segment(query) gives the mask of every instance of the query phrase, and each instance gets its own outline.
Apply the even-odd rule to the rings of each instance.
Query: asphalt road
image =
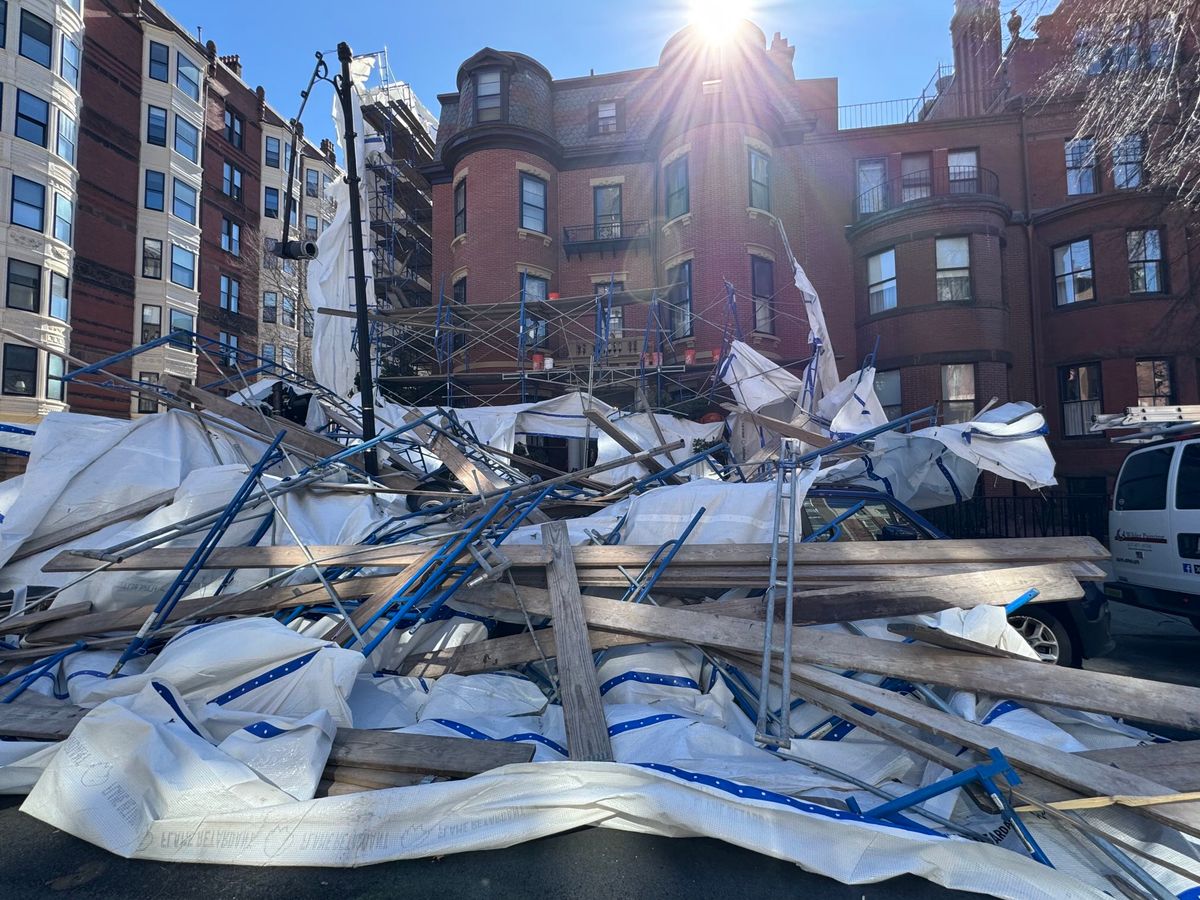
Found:
[[[607,900],[614,897],[701,898],[762,895],[789,896],[811,895],[832,900],[848,900],[968,897],[973,895],[945,890],[921,878],[903,877],[875,885],[847,886],[803,871],[793,865],[713,840],[658,838],[600,829],[585,829],[502,850],[469,853],[436,859],[397,862],[359,869],[293,869],[167,864],[121,859],[18,812],[20,798],[0,798],[0,897],[10,900],[65,894],[75,898],[223,898],[337,896],[341,898],[479,898],[570,897],[574,900]],[[1087,669],[1200,686],[1200,633],[1183,620],[1113,603],[1112,630],[1118,646],[1110,656],[1086,662]]]

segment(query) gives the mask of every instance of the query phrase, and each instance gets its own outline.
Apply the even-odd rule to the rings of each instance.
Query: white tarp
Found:
[[[985,412],[966,423],[938,426],[917,431],[915,435],[940,441],[952,453],[979,468],[1037,489],[1057,485],[1054,474],[1055,463],[1045,438],[1047,427],[1044,417],[1028,402],[1015,402],[1001,405]]]
[[[323,307],[351,312],[355,310],[349,193],[350,188],[345,179],[337,178],[327,188],[327,198],[337,204],[333,220],[317,239],[318,257],[307,264],[307,288],[313,311]],[[352,317],[315,313],[312,346],[312,366],[315,380],[340,396],[346,397],[351,393],[358,370],[357,357],[353,350],[355,321]],[[351,62],[351,75],[356,89],[352,92],[353,125],[359,173],[360,197],[365,186],[364,124],[361,116],[359,95],[374,63],[374,57],[358,57]],[[367,296],[370,301],[374,299],[373,270],[368,216],[364,213],[362,223]],[[333,106],[333,115],[338,143],[344,152],[345,125],[340,103],[335,95]],[[368,209],[364,199],[362,209]]]
[[[804,391],[804,381],[767,358],[742,341],[731,341],[730,350],[722,368],[722,380],[731,388],[738,405],[755,412],[762,411],[772,406],[785,413],[780,417],[789,422],[798,410]],[[836,379],[831,388],[837,384]]]
[[[824,395],[834,390],[840,381],[831,338],[818,294],[792,250],[781,221],[777,220],[781,238],[794,270],[794,282],[803,299],[810,332],[810,344],[819,347],[818,353],[806,368],[805,379],[811,371],[816,390],[812,401],[819,402]]]

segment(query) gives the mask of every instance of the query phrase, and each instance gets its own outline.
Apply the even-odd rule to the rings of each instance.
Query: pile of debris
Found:
[[[1200,882],[1197,744],[1160,737],[1200,731],[1200,690],[1044,664],[1006,620],[1022,604],[1075,600],[1104,575],[1105,548],[1090,538],[934,541],[891,514],[893,497],[920,507],[971,494],[981,468],[1037,486],[1053,482],[1040,415],[1026,404],[1004,404],[965,424],[901,433],[923,414],[888,423],[860,371],[826,414],[796,405],[806,386],[737,344],[726,376],[735,399],[730,422],[703,425],[648,411],[629,417],[583,393],[504,409],[380,409],[383,435],[363,443],[355,404],[314,389],[297,421],[269,414],[278,383],[267,378],[228,398],[178,382],[160,389],[169,411],[127,422],[55,413],[36,430],[27,474],[0,487],[0,585],[10,593],[0,621],[0,791],[28,794],[23,811],[122,856],[175,861],[342,866],[499,847],[586,825],[720,838],[852,883],[912,872],[948,886],[1009,897],[1180,896]],[[596,462],[569,473],[517,452],[530,434],[598,440]],[[878,488],[837,503],[809,496],[828,484]],[[368,478],[359,466],[374,449],[384,473]]]

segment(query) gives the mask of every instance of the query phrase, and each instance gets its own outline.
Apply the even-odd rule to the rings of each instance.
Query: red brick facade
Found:
[[[1200,403],[1195,224],[1174,221],[1159,194],[1115,188],[1110,161],[1098,160],[1096,192],[1068,197],[1065,142],[1075,134],[1074,118],[1067,107],[1029,104],[1023,95],[1055,53],[1045,49],[1051,38],[1015,39],[1002,53],[998,4],[992,0],[958,0],[952,28],[957,70],[919,121],[882,127],[839,129],[835,81],[794,79],[790,48],[778,36],[770,43],[749,23],[719,52],[686,29],[669,41],[656,68],[554,81],[542,66],[521,54],[483,50],[459,68],[457,92],[443,95],[436,159],[428,174],[434,186],[434,284],[467,276],[469,304],[516,298],[523,264],[550,272],[550,291],[569,297],[591,294],[593,283],[612,272],[631,290],[667,285],[667,271],[681,259],[692,259],[693,333],[672,345],[677,355],[691,348],[702,365],[721,344],[727,280],[736,291],[741,330],[760,350],[789,365],[808,357],[808,331],[776,221],[820,294],[843,376],[878,345],[878,369],[900,371],[904,411],[943,402],[942,365],[973,364],[976,409],[991,400],[1027,399],[1044,407],[1061,477],[1112,476],[1124,453],[1101,438],[1066,436],[1059,393],[1063,367],[1099,363],[1102,383],[1101,412],[1137,404],[1136,361],[1169,359],[1174,403]],[[620,181],[624,228],[648,221],[648,241],[571,244],[564,229],[593,222],[593,185]],[[1067,305],[1056,304],[1052,248],[1087,238],[1091,240],[1095,299]],[[1165,291],[1131,294],[1126,231],[1161,229]],[[939,237],[970,240],[970,299],[938,300],[936,253]],[[520,165],[545,171],[548,183],[545,235],[518,232]],[[775,334],[755,333],[751,293],[751,255],[774,260]],[[873,314],[868,304],[867,257],[888,249],[895,252],[896,304]],[[687,214],[670,220],[666,213],[666,166],[686,153],[690,202]],[[479,73],[501,71],[500,120],[478,121],[474,91]],[[881,158],[888,201],[877,209],[860,203],[859,161]],[[751,207],[750,151],[770,158],[769,212]],[[454,236],[454,184],[467,172],[467,234]],[[907,194],[902,178],[914,165],[917,153],[932,188]],[[516,347],[487,357],[496,368],[516,369]],[[616,105],[615,132],[598,126],[600,104]],[[961,159],[954,151],[975,151],[975,162],[965,182]],[[645,326],[631,306],[624,321],[627,335]]]

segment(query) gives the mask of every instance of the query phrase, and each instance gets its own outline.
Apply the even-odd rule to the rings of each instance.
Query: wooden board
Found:
[[[629,454],[636,454],[642,452],[643,448],[598,410],[594,409],[586,409],[585,414],[588,420],[608,436]],[[639,464],[653,474],[660,474],[667,469],[652,457],[642,460]],[[663,480],[667,483],[676,485],[684,483],[683,479],[676,475],[670,475]]]
[[[373,790],[414,785],[420,783],[431,776],[423,772],[398,772],[381,769],[336,765],[326,765],[322,773],[322,780],[333,784],[354,786],[362,789]]]
[[[889,631],[898,635],[912,639],[922,643],[946,649],[973,653],[989,657],[1030,660],[1024,655],[971,640],[928,626],[910,623],[893,623],[888,626]]]
[[[1049,563],[1108,560],[1108,551],[1091,537],[823,543],[799,545],[795,555],[796,569],[807,570],[811,567],[870,566],[923,566],[927,570],[908,574],[922,577],[933,574],[927,567],[951,564],[1026,565]],[[769,566],[770,546],[766,544],[685,545],[679,550],[666,574],[690,567],[716,571]],[[299,566],[309,561],[302,548],[293,546],[216,548],[205,568],[265,568]],[[405,565],[426,549],[413,545],[366,548],[360,545],[310,546],[313,557],[331,564],[351,563]],[[596,568],[612,570],[644,566],[659,547],[646,545],[575,547],[576,568],[581,571]],[[186,548],[153,548],[115,563],[109,570],[178,570],[189,560],[191,551]],[[64,552],[42,567],[45,572],[88,571],[96,566],[96,557]],[[504,548],[515,567],[542,568],[547,558],[541,547],[515,546]]]
[[[34,740],[52,741],[65,739],[88,710],[67,703],[49,702],[22,694],[14,703],[0,705],[0,737],[7,737]]]
[[[4,622],[0,627],[1,632],[7,634],[23,634],[38,627],[62,620],[85,615],[91,611],[92,605],[90,600],[66,605],[24,613]],[[4,659],[0,655],[0,663]]]
[[[822,449],[834,443],[830,438],[806,429],[797,424],[790,423],[729,404],[722,404],[725,409],[747,419],[753,423],[783,436],[798,439],[816,449]]]
[[[498,670],[540,660],[556,658],[558,654],[555,636],[552,627],[537,630],[536,636],[528,632],[463,645],[445,650],[423,654],[408,661],[407,675],[432,678],[447,674],[465,675]],[[588,629],[589,648],[594,651],[615,647],[647,643],[646,639],[638,636],[622,635]]]
[[[360,632],[367,627],[367,623],[388,605],[394,595],[425,565],[437,554],[438,550],[430,549],[399,573],[388,578],[371,593],[350,615],[350,619]],[[340,644],[344,644],[354,636],[354,630],[344,621],[335,627],[325,636],[325,640]]]
[[[1200,791],[1200,740],[1191,740],[1135,747],[1085,751],[1078,755],[1149,778],[1176,791]]]
[[[8,562],[15,562],[68,543],[120,522],[145,516],[162,506],[172,502],[177,490],[173,488],[154,493],[136,502],[99,515],[93,516],[74,525],[60,528],[46,534],[32,537],[23,543]]]
[[[549,605],[558,659],[557,672],[566,728],[569,756],[573,761],[613,761],[613,755],[601,698],[598,678],[582,610],[582,600],[576,578],[568,530],[563,522],[544,524],[541,530],[543,545],[553,553],[547,568]]]
[[[906,678],[991,694],[1124,717],[1135,711],[1139,720],[1166,724],[1192,731],[1200,731],[1200,688],[1172,685],[1168,688],[1157,682],[1103,673],[1045,666],[1036,661],[985,658],[939,649],[797,627],[793,629],[792,648],[794,661]],[[586,624],[602,630],[702,645],[739,652],[762,653],[765,628],[761,622],[683,609],[659,608],[588,596],[582,600]],[[549,608],[539,597],[523,597],[529,613],[550,614]],[[776,628],[777,647],[782,645],[782,633]]]
[[[528,744],[502,741],[482,741],[470,739],[354,729],[338,729],[326,765],[376,769],[395,772],[416,772],[453,777],[467,777],[505,765],[529,762],[535,749]]]

